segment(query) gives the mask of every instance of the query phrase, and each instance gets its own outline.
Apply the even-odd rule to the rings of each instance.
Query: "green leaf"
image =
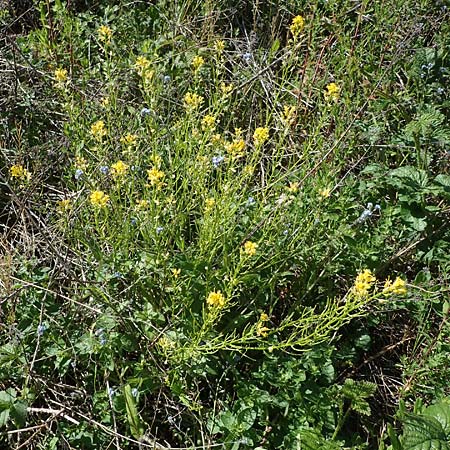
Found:
[[[26,421],[27,411],[27,403],[23,401],[17,401],[10,410],[11,416],[18,427],[24,427]]]
[[[5,426],[9,418],[10,410],[8,409],[6,409],[1,412],[0,413],[0,427],[1,427]]]
[[[446,434],[440,422],[435,417],[419,416],[412,414],[407,414],[404,420],[403,446],[405,450],[450,450],[450,444],[447,439]]]
[[[131,385],[125,385],[124,389],[125,403],[128,423],[129,423],[131,433],[135,439],[140,439],[144,433],[144,429],[141,420],[140,420],[136,406],[135,399],[132,394]]]

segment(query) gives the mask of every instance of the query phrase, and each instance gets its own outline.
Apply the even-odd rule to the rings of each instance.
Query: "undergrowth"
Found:
[[[171,448],[288,449],[383,448],[397,445],[394,415],[401,399],[401,414],[419,398],[430,404],[448,395],[448,277],[450,176],[448,170],[450,136],[448,83],[450,76],[447,7],[434,1],[372,2],[334,1],[232,2],[99,2],[94,5],[57,1],[35,2],[23,15],[14,3],[1,9],[0,102],[0,223],[2,230],[0,269],[0,410],[1,444],[6,448]],[[407,427],[402,442],[411,442]]]

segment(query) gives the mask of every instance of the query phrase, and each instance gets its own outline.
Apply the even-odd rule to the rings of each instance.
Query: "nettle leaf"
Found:
[[[437,188],[439,189],[439,193],[444,194],[448,196],[450,195],[450,175],[440,174],[435,177],[434,182]]]
[[[405,450],[450,450],[450,446],[446,439],[446,435],[439,421],[432,417],[418,416],[411,414],[407,414],[404,419],[404,430],[402,442]]]
[[[427,187],[428,183],[428,176],[426,171],[410,166],[403,166],[392,170],[388,174],[388,180],[391,185],[400,189],[407,187],[413,189],[423,189]]]
[[[450,404],[444,401],[425,409],[422,415],[409,414],[405,415],[404,422],[404,430],[402,442],[405,450],[450,450]]]

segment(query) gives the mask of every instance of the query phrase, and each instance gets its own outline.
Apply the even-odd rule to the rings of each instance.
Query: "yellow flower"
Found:
[[[10,167],[9,171],[12,178],[17,178],[21,180],[25,180],[29,181],[31,178],[31,173],[25,168],[21,165],[14,165]]]
[[[99,36],[99,40],[101,41],[108,42],[111,40],[113,32],[112,31],[108,26],[104,25],[103,25],[99,27],[97,31]]]
[[[172,275],[176,280],[178,278],[181,272],[181,269],[177,268],[173,268],[171,269]]]
[[[150,62],[147,58],[143,56],[139,56],[136,60],[134,66],[135,70],[137,71],[140,76],[143,76],[150,66]]]
[[[303,31],[304,25],[304,19],[301,15],[297,15],[297,16],[293,18],[292,22],[289,28],[294,38],[298,37],[299,34]]]
[[[393,283],[389,278],[385,281],[385,282],[383,290],[383,294],[386,295],[393,294],[402,295],[406,294],[407,290],[405,281],[399,277],[397,277]]]
[[[319,195],[323,198],[329,198],[331,194],[331,189],[329,188],[324,188],[319,190]]]
[[[120,138],[120,142],[129,146],[134,146],[136,143],[137,139],[137,135],[128,133]]]
[[[80,156],[77,156],[75,159],[75,168],[84,171],[87,169],[87,163],[86,159]]]
[[[195,72],[196,72],[203,66],[205,62],[203,57],[196,55],[193,59],[191,64]]]
[[[254,256],[258,247],[258,244],[255,243],[250,241],[246,241],[244,244],[244,253],[249,256]]]
[[[299,182],[291,182],[289,186],[289,187],[286,188],[288,192],[293,193],[297,193],[299,188]]]
[[[54,71],[54,75],[55,79],[58,83],[62,83],[66,81],[67,81],[68,75],[68,73],[66,69],[62,68],[58,68]]]
[[[270,331],[270,328],[266,327],[263,322],[261,322],[261,321],[257,323],[256,328],[256,332],[257,336],[266,337],[268,336],[268,332]]]
[[[234,136],[237,138],[241,138],[243,134],[243,132],[242,128],[238,127],[237,126],[234,130]]]
[[[265,322],[269,321],[269,316],[265,313],[261,313],[259,321],[260,320],[261,322]]]
[[[204,207],[205,212],[209,212],[214,207],[215,203],[216,203],[214,198],[211,197],[211,198],[206,199],[205,204],[205,209]]]
[[[232,91],[234,88],[233,84],[226,85],[224,82],[221,82],[220,85],[220,91],[221,91],[223,96],[225,97],[229,96]]]
[[[102,107],[106,108],[109,104],[109,98],[107,97],[103,97],[100,101],[100,102],[102,106]]]
[[[243,169],[243,173],[248,176],[254,175],[253,174],[255,170],[255,167],[250,165],[246,165]]]
[[[326,100],[329,101],[333,101],[337,102],[340,96],[340,93],[341,89],[335,82],[328,84],[326,87],[326,91],[324,95]]]
[[[268,139],[269,135],[269,129],[266,127],[259,127],[257,128],[256,128],[254,133],[253,136],[255,146],[259,147],[260,146]]]
[[[211,136],[211,143],[215,145],[221,144],[222,142],[222,136],[218,133]]]
[[[214,116],[210,115],[205,115],[201,122],[203,132],[204,131],[208,130],[209,131],[213,131],[215,128],[215,122],[216,120]]]
[[[214,292],[210,292],[206,300],[207,304],[211,307],[219,308],[223,308],[225,305],[225,298],[221,292],[222,291],[212,291]]]
[[[225,144],[225,150],[232,156],[236,158],[242,157],[244,154],[245,145],[245,141],[242,139],[237,139],[233,141],[233,142]]]
[[[120,160],[115,163],[111,165],[111,174],[115,177],[121,177],[125,175],[127,173],[129,166],[122,161]]]
[[[146,209],[149,205],[149,201],[144,199],[140,199],[142,200],[138,200],[136,204],[136,208],[139,210]]]
[[[283,109],[282,117],[282,122],[283,122],[285,126],[291,126],[295,123],[296,117],[296,106],[285,105]]]
[[[156,186],[159,188],[163,185],[162,181],[165,176],[165,173],[155,167],[152,168],[148,170],[147,171],[148,178],[149,180],[151,185]]]
[[[72,204],[70,199],[64,199],[57,202],[57,209],[59,213],[63,213],[68,211],[72,208]]]
[[[365,297],[368,295],[369,291],[373,285],[376,281],[376,278],[369,269],[365,269],[357,275],[354,285],[351,290],[353,294],[357,297]]]
[[[225,46],[225,44],[223,40],[219,40],[215,42],[214,47],[215,50],[220,56],[224,50]]]
[[[106,130],[104,121],[100,120],[98,121],[97,121],[91,125],[91,133],[95,139],[101,140],[106,134],[107,132]]]
[[[184,105],[187,110],[194,110],[200,107],[204,101],[203,97],[195,93],[192,93],[188,92],[184,97]]]
[[[102,191],[93,191],[90,196],[90,201],[93,206],[100,207],[105,207],[109,201],[110,197],[107,195]]]

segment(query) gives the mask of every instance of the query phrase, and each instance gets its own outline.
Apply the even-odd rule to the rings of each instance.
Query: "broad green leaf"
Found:
[[[16,401],[10,411],[11,415],[11,416],[14,420],[17,426],[22,427],[25,425],[27,413],[27,403],[23,401]]]
[[[428,417],[423,415],[419,416],[412,414],[406,414],[404,421],[403,446],[405,450],[450,450],[450,445],[445,432],[440,422],[435,417]]]

